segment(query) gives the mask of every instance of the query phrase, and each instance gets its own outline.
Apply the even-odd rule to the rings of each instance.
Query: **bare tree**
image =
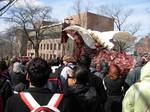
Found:
[[[14,26],[11,27],[7,29],[6,29],[5,33],[7,41],[8,40],[10,47],[10,52],[9,50],[10,53],[11,58],[15,53],[16,52],[15,49],[16,51],[15,46],[16,46],[15,41],[16,37],[15,33],[16,27],[12,27]]]
[[[137,24],[131,24],[127,26],[129,26],[131,27],[128,27],[128,31],[133,35],[135,35],[137,31],[138,32],[140,30],[141,24],[139,23],[135,23]]]
[[[2,58],[6,56],[10,56],[11,58],[12,54],[13,48],[12,46],[14,42],[10,41],[10,38],[13,37],[9,34],[11,33],[5,32],[1,32],[0,37],[0,57]],[[9,32],[10,32],[10,31],[9,30]]]
[[[73,8],[78,16],[79,21],[78,22],[79,25],[81,25],[81,14],[80,16],[81,10],[81,0],[75,0],[75,6],[73,6]]]
[[[0,4],[1,2],[0,7],[0,16],[2,16],[14,3],[18,0],[0,0]]]
[[[98,13],[110,17],[114,19],[114,23],[117,30],[118,28],[118,31],[126,31],[130,32],[131,35],[135,35],[140,29],[140,26],[142,26],[138,23],[132,24],[128,24],[128,18],[132,15],[133,11],[133,9],[128,9],[126,10],[119,4],[115,5],[110,5],[112,6],[107,5],[103,5],[98,8]],[[124,51],[130,48],[134,45],[134,41],[137,39],[135,38],[128,39],[130,38],[117,37],[117,38],[113,40],[114,44],[115,44],[115,48],[114,49],[118,51]]]
[[[39,55],[39,45],[44,36],[43,36],[45,31],[48,29],[49,29],[49,27],[45,27],[44,24],[52,24],[52,22],[46,22],[44,21],[48,21],[52,18],[50,17],[51,9],[52,8],[47,7],[33,6],[32,4],[32,6],[27,3],[26,3],[25,7],[16,7],[10,11],[9,17],[6,17],[5,20],[14,23],[25,35],[25,36],[30,43],[32,44],[33,48],[35,51],[35,57],[38,57]]]
[[[139,22],[137,25],[137,23],[135,24],[127,24],[128,20],[128,18],[132,15],[133,11],[133,9],[124,10],[126,9],[120,6],[122,5],[118,4],[117,5],[113,5],[109,6],[110,5],[105,5],[99,6],[98,10],[97,10],[99,14],[104,14],[102,15],[108,16],[114,19],[115,27],[120,31],[130,31],[130,33],[135,34],[138,30],[139,32],[140,26]]]
[[[132,46],[133,48],[134,42],[136,39],[137,38],[131,35],[127,32],[121,32],[116,34],[115,34],[112,41],[114,44],[115,45],[113,49],[116,51],[121,52],[122,51],[126,51],[130,49]]]
[[[82,12],[86,12],[90,11],[90,10],[92,6],[93,5],[89,2],[91,1],[86,1],[87,4],[85,5],[84,3],[85,6],[82,5],[82,1],[80,0],[75,0],[73,6],[73,10],[78,16],[78,25],[82,26],[83,25],[84,27],[85,21],[85,15],[81,15]]]

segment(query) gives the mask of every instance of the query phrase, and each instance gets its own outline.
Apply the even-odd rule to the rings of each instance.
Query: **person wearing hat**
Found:
[[[24,71],[23,70],[23,65],[19,62],[15,62],[13,65],[13,70],[11,76],[12,83],[13,85],[14,91],[18,92],[23,91],[28,88],[28,84],[26,79],[26,75]]]
[[[76,65],[74,64],[75,62],[75,58],[73,56],[66,54],[68,55],[64,55],[63,57],[63,61],[64,67],[61,72],[60,74],[60,78],[63,88],[65,87],[66,81],[68,74],[70,74],[72,72],[72,68]]]

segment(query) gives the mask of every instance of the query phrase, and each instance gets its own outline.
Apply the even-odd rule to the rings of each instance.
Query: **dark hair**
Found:
[[[36,87],[43,87],[46,83],[48,79],[50,72],[50,70],[47,62],[41,58],[35,58],[31,60],[28,64],[27,68],[27,72],[29,76],[31,84],[35,86]]]
[[[48,60],[48,64],[51,66],[59,66],[60,62],[59,58],[54,59]]]
[[[89,71],[88,69],[82,66],[75,66],[73,69],[73,75],[72,73],[73,77],[75,77],[77,81],[77,83],[78,83],[86,85],[85,84],[87,83]]]
[[[78,61],[78,65],[83,66],[87,68],[89,68],[91,63],[91,58],[87,55],[81,55],[79,60]]]
[[[5,61],[3,60],[1,61],[0,62],[0,67],[1,71],[3,71],[7,69],[8,69],[8,67]]]

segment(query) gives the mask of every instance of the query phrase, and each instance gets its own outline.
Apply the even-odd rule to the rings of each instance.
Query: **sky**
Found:
[[[81,5],[83,8],[88,5],[86,4],[89,3],[91,8],[89,11],[93,13],[97,13],[97,7],[99,7],[101,5],[106,5],[119,4],[119,6],[124,8],[125,9],[132,9],[134,10],[132,14],[128,19],[127,21],[132,24],[136,23],[140,23],[141,25],[140,31],[136,33],[138,34],[136,35],[145,35],[149,33],[150,33],[150,21],[149,23],[150,17],[150,11],[149,14],[146,10],[149,8],[149,12],[150,10],[149,5],[150,7],[150,0],[81,0]],[[52,17],[57,19],[63,22],[63,18],[74,14],[74,11],[72,7],[73,7],[75,0],[26,0],[33,4],[41,5],[46,6],[44,5],[51,7],[52,9]],[[0,24],[1,26],[0,31],[2,31],[7,27],[6,23],[4,23],[0,18]],[[20,0],[23,5],[23,0]]]

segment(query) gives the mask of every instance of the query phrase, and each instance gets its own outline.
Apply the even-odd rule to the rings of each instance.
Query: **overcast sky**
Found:
[[[145,35],[150,32],[150,21],[149,23],[150,17],[150,12],[149,15],[146,11],[146,9],[150,7],[150,0],[81,0],[82,4],[81,4],[84,8],[87,3],[90,3],[91,7],[92,7],[90,11],[90,12],[97,13],[97,12],[96,8],[101,5],[110,5],[114,4],[114,1],[116,4],[120,4],[120,6],[125,8],[128,9],[132,8],[134,11],[128,20],[129,23],[135,23],[139,22],[142,26],[141,27],[140,32],[138,32],[138,35]],[[67,16],[72,15],[74,13],[72,8],[75,0],[26,0],[32,3],[40,5],[46,5],[52,7],[52,17],[55,18],[60,19],[58,20],[63,21],[63,18]],[[0,26],[1,24],[0,31],[2,31],[7,27],[6,23],[4,23],[1,19],[0,22]],[[20,0],[23,5],[23,0]]]

